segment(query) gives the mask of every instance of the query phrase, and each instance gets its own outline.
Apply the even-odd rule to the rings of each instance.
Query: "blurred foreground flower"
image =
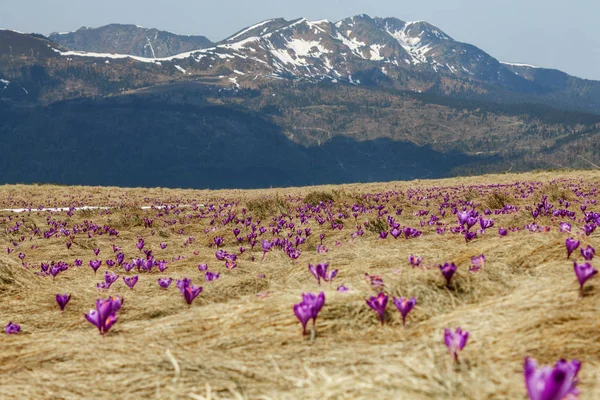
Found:
[[[579,246],[581,241],[570,238],[567,238],[565,243],[567,251],[567,258],[569,258],[574,250],[576,250]]]
[[[450,329],[446,328],[444,334],[444,338],[445,344],[454,358],[457,363],[458,361],[458,353],[466,346],[469,335],[469,331],[463,331],[459,326],[454,333]]]
[[[377,297],[373,296],[366,300],[366,303],[374,310],[378,313],[382,326],[384,323],[384,315],[388,300],[388,296],[381,292],[380,292]]]
[[[303,326],[303,335],[307,334],[306,333],[306,325],[309,320],[313,318],[313,325],[316,324],[316,321],[318,314],[323,306],[325,301],[325,297],[323,292],[321,292],[317,295],[310,293],[302,293],[302,302],[293,306],[294,313]]]
[[[64,311],[64,309],[67,304],[70,300],[71,299],[71,295],[65,294],[56,294],[55,299],[56,297],[56,302],[57,302],[59,306],[61,311]]]
[[[583,287],[586,281],[591,278],[598,273],[598,270],[592,267],[590,263],[579,264],[576,262],[574,262],[574,271],[577,277],[580,284],[580,296],[583,297]]]
[[[6,325],[5,330],[6,334],[15,334],[19,333],[21,329],[20,325],[16,324],[11,321]]]
[[[565,360],[559,360],[553,367],[547,366],[538,367],[537,362],[527,356],[524,363],[524,374],[525,382],[528,394],[530,400],[576,400],[579,396],[579,392],[576,386],[578,382],[577,375],[580,369],[581,362],[577,360],[573,360],[569,362]]]
[[[443,265],[439,265],[440,270],[445,279],[448,286],[450,285],[450,282],[457,269],[456,265],[453,263],[446,263]]]
[[[398,298],[393,298],[394,303],[396,307],[402,316],[402,324],[404,328],[406,317],[412,310],[415,306],[417,302],[415,297],[408,300],[404,297]]]

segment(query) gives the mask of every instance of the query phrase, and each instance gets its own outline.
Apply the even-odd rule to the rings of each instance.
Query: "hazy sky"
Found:
[[[596,0],[572,0],[568,1],[546,0],[426,0],[419,1],[385,0],[228,0],[224,1],[180,0],[170,1],[136,0],[2,0],[0,7],[0,27],[26,32],[50,33],[75,30],[82,26],[95,27],[115,22],[135,24],[167,30],[177,33],[204,35],[215,42],[249,25],[274,17],[340,20],[345,17],[364,13],[372,16],[395,17],[406,21],[425,20],[440,28],[455,39],[475,45],[502,61],[527,63],[561,70],[580,77],[600,80],[600,2]]]

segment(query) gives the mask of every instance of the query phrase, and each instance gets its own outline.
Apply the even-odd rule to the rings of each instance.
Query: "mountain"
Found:
[[[58,44],[72,50],[103,53],[126,54],[149,58],[158,58],[167,57],[194,50],[210,47],[214,44],[204,36],[187,36],[159,30],[143,28],[136,25],[112,24],[96,28],[82,27],[76,31],[67,33],[52,33],[48,38]]]
[[[74,50],[42,36],[0,30],[0,182],[53,182],[131,186],[254,187],[424,178],[470,173],[529,170],[539,168],[597,168],[600,163],[600,82],[576,78],[560,71],[500,62],[477,47],[457,41],[432,24],[360,15],[336,22],[272,19],[248,27],[209,47],[159,58]]]

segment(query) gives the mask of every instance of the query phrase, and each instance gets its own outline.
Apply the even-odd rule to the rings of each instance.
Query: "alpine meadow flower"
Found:
[[[405,297],[397,298],[394,297],[393,300],[396,307],[401,314],[402,318],[402,324],[404,328],[406,317],[412,310],[415,306],[417,302],[415,296],[408,301]]]
[[[411,266],[416,267],[420,265],[422,261],[423,257],[419,256],[414,256],[412,253],[409,257],[409,262]]]
[[[524,378],[529,400],[565,400],[572,399],[574,400],[579,398],[579,391],[576,387],[578,380],[577,375],[581,366],[581,362],[577,360],[573,360],[569,362],[563,359],[558,361],[553,367],[549,366],[543,366],[538,368],[537,362],[533,359],[526,357],[524,363]]]
[[[469,335],[469,331],[464,331],[464,333],[460,327],[454,332],[446,327],[444,334],[444,340],[445,344],[450,352],[453,356],[456,362],[458,362],[458,353],[466,346]]]
[[[303,335],[306,335],[306,325],[309,320],[313,318],[313,325],[315,325],[317,317],[324,304],[325,300],[324,292],[321,292],[317,295],[310,293],[302,293],[302,302],[293,306],[294,313],[303,326]]]
[[[126,285],[131,289],[135,286],[138,280],[139,276],[135,276],[129,277],[124,276],[123,279]]]
[[[580,284],[580,296],[583,297],[583,287],[586,281],[591,278],[598,273],[598,270],[592,267],[590,263],[587,262],[583,264],[579,264],[576,262],[574,262],[574,271]]]
[[[448,286],[450,285],[450,282],[457,269],[456,265],[453,263],[446,263],[443,265],[439,265],[440,270],[445,279]]]
[[[303,328],[303,335],[306,335],[306,325],[308,321],[312,318],[312,309],[311,305],[302,302],[298,304],[294,304],[293,309],[295,315],[301,323]]]
[[[486,259],[485,257],[482,253],[481,255],[472,257],[471,260],[471,266],[468,270],[472,272],[477,272],[484,266]]]
[[[374,310],[378,313],[382,326],[384,323],[384,315],[388,300],[388,296],[381,292],[380,292],[377,297],[373,296],[366,300],[366,303]]]
[[[21,328],[19,324],[14,323],[11,321],[5,326],[5,330],[6,334],[16,334],[20,332]]]
[[[158,278],[158,283],[161,288],[166,289],[169,287],[172,282],[172,278]]]
[[[93,270],[95,274],[101,265],[102,263],[102,261],[100,260],[92,260],[89,263],[89,265]]]
[[[579,246],[581,241],[570,238],[567,238],[565,243],[567,251],[567,258],[569,258],[571,256],[572,252],[576,250]]]
[[[56,294],[55,299],[56,297],[56,301],[59,306],[61,311],[64,311],[64,309],[71,298],[71,295],[65,294]]]
[[[592,246],[588,245],[585,249],[582,246],[580,249],[581,254],[584,258],[585,260],[590,261],[592,260],[595,254],[595,250]]]
[[[97,327],[101,335],[103,335],[108,332],[111,327],[117,322],[116,312],[119,311],[122,305],[122,299],[118,297],[113,297],[106,299],[100,299],[96,301],[96,310],[90,310],[89,314],[84,314],[85,318],[91,323]]]

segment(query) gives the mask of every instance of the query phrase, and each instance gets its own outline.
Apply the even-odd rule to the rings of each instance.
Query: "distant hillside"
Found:
[[[555,70],[503,63],[472,45],[458,42],[436,27],[423,21],[413,22],[359,15],[336,22],[276,19],[264,21],[241,30],[211,47],[159,58],[128,54],[109,54],[105,47],[79,52],[42,36],[0,30],[0,178],[0,182],[47,182],[134,186],[251,187],[407,179],[502,171],[522,171],[540,168],[598,168],[600,164],[600,82],[580,79]],[[148,32],[134,26],[112,25],[117,33],[129,29],[143,39]]]
[[[177,54],[209,47],[214,44],[204,36],[187,36],[159,30],[143,28],[135,25],[111,24],[97,28],[89,28],[83,27],[74,32],[64,33],[53,33],[48,37],[58,44],[72,50],[105,53],[127,54],[149,58],[159,58],[172,56]]]

